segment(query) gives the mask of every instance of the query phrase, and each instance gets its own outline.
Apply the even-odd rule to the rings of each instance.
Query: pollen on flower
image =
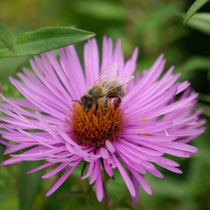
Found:
[[[73,106],[71,112],[71,119],[69,123],[70,129],[69,128],[70,134],[77,143],[81,145],[86,145],[98,147],[104,146],[106,140],[114,142],[119,138],[123,129],[125,125],[123,119],[123,111],[119,108],[115,108],[114,103],[109,103],[108,108],[106,113],[104,115],[104,105],[99,105],[96,113],[94,108],[87,112],[83,114],[83,109],[81,105],[76,102]]]

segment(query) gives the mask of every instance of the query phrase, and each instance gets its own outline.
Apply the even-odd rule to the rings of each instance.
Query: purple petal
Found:
[[[76,166],[72,167],[70,167],[56,182],[53,186],[47,193],[46,195],[47,197],[57,190],[64,182],[70,175],[73,171]],[[77,165],[79,163],[78,161]]]
[[[121,174],[125,182],[132,197],[135,197],[136,194],[135,189],[131,180],[129,176],[126,171],[122,165],[118,160],[114,154],[113,153],[113,157]]]
[[[85,44],[84,51],[84,62],[86,75],[86,79],[87,85],[88,87],[94,83],[98,77],[99,73],[99,56],[97,44],[95,39],[91,39]]]
[[[65,168],[68,164],[69,163],[63,163],[61,164],[46,174],[42,176],[43,179],[50,178],[48,177],[52,176],[56,174]]]
[[[135,190],[136,194],[135,197],[132,197],[133,204],[136,205],[137,205],[139,198],[139,194],[140,186],[138,181],[132,174],[132,180]]]
[[[101,202],[103,198],[103,190],[102,177],[100,168],[100,164],[99,160],[97,160],[96,165],[98,165],[98,171],[96,181],[96,192],[98,201]]]

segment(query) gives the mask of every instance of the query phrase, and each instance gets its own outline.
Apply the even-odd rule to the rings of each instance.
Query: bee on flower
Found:
[[[144,178],[148,172],[159,178],[164,177],[156,167],[157,165],[176,173],[180,173],[179,164],[165,157],[165,154],[181,157],[189,157],[198,150],[188,143],[204,132],[202,125],[206,122],[198,118],[202,111],[201,109],[194,109],[198,94],[190,90],[188,81],[178,82],[179,74],[173,74],[173,66],[163,73],[165,61],[162,54],[150,68],[141,74],[137,73],[134,79],[138,49],[135,49],[130,59],[125,61],[122,53],[120,39],[113,48],[112,39],[103,37],[102,59],[100,64],[97,44],[95,39],[91,39],[85,44],[84,51],[84,70],[83,70],[73,45],[59,49],[59,59],[51,52],[43,53],[40,59],[37,55],[30,62],[33,72],[23,67],[23,72],[17,74],[19,79],[10,78],[11,83],[17,88],[24,97],[20,99],[9,99],[1,94],[0,110],[6,115],[0,116],[1,124],[0,132],[3,138],[0,143],[7,146],[4,154],[11,156],[1,164],[4,165],[14,164],[23,161],[34,161],[45,160],[43,164],[27,173],[32,173],[49,167],[52,169],[42,176],[47,179],[65,169],[65,171],[46,194],[48,196],[57,190],[66,180],[81,161],[87,165],[87,169],[80,179],[90,178],[90,184],[95,184],[97,200],[102,201],[104,192],[102,172],[112,179],[114,171],[119,171],[135,203],[138,199],[139,185],[149,194],[153,193]]]

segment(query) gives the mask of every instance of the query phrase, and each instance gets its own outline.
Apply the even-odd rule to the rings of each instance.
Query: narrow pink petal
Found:
[[[102,178],[101,171],[100,167],[98,167],[98,171],[96,181],[96,193],[98,201],[101,202],[103,198],[103,189]],[[100,160],[99,160],[95,163],[100,165],[100,161],[99,163]]]
[[[108,65],[112,64],[113,50],[113,44],[111,39],[104,36],[103,39],[102,55],[102,58],[101,71],[105,69]]]
[[[118,160],[114,154],[111,156],[113,156],[113,160],[114,159],[121,174],[125,182],[132,197],[135,197],[136,194],[135,189],[131,180],[128,174],[122,165]]]
[[[152,144],[148,142],[144,141],[141,141],[140,139],[139,144],[141,144],[147,147],[163,152],[169,154],[179,157],[190,157],[191,155],[191,153],[184,151],[177,150],[172,148],[166,147],[162,145],[154,144],[154,143]]]
[[[134,170],[130,168],[129,169],[134,177],[136,178],[146,192],[150,195],[152,195],[152,193],[151,189],[148,184],[143,177]]]
[[[181,136],[195,136],[201,134],[205,131],[205,128],[202,128],[198,129],[193,129],[189,130],[185,129],[181,130],[170,131],[170,135],[174,135],[179,137],[179,136],[183,137]]]
[[[139,127],[141,128],[133,128],[126,129],[126,133],[134,134],[149,133],[153,133],[155,132],[164,130],[170,128],[172,126],[172,122],[162,122],[164,123],[160,123],[156,125],[152,125],[151,123],[142,123],[142,127],[141,127],[141,123],[139,123]],[[147,124],[149,125],[146,125]]]
[[[95,82],[98,77],[99,73],[99,56],[97,44],[95,39],[93,38],[94,39],[89,39],[87,43],[85,44],[84,51],[84,61],[86,77],[87,86],[89,87],[90,86]]]
[[[0,139],[0,144],[2,144],[9,147],[12,146],[14,146],[6,141]]]
[[[189,106],[192,101],[197,98],[198,94],[193,94],[193,95],[189,97],[173,103],[153,113],[147,115],[146,117],[149,118],[153,118],[161,115],[166,114],[168,113],[182,108],[185,107]]]
[[[44,130],[45,130],[55,139],[59,141],[60,141],[59,137],[56,135],[52,128],[46,121],[44,117],[45,116],[42,116],[39,112],[35,112],[38,120],[41,122],[44,128]]]
[[[68,164],[69,163],[63,163],[61,164],[46,174],[42,176],[43,179],[50,178],[48,177],[52,176],[56,174],[65,168]]]
[[[148,169],[149,172],[153,175],[159,178],[164,178],[164,176],[156,169],[157,170],[152,170]]]
[[[64,97],[68,102],[70,104],[72,103],[71,100],[76,97],[75,96],[74,92],[70,91],[72,90],[70,84],[69,84],[67,79],[60,64],[59,63],[54,53],[52,51],[47,53],[49,59],[56,74],[55,75],[53,70],[50,71],[50,72],[52,75],[52,82],[57,81],[56,84],[58,84],[58,87]],[[58,81],[60,80],[61,82]],[[57,77],[56,75],[57,73]]]
[[[144,161],[143,163],[143,160],[140,164],[138,163],[137,163],[131,159],[128,158],[128,156],[127,158],[125,154],[121,153],[118,154],[121,160],[132,168],[138,172],[142,174],[146,174],[146,170],[151,171],[149,170],[153,170],[154,172],[155,168],[153,165],[153,168],[149,167],[148,166],[148,162]]]
[[[89,184],[93,184],[95,181],[100,170],[100,164],[99,159],[95,161],[95,165],[93,171]]]
[[[101,147],[100,150],[100,156],[105,159],[106,158],[109,156],[108,152],[106,148]]]
[[[78,76],[74,68],[73,70],[71,66],[66,54],[66,52],[64,48],[60,48],[59,50],[60,58],[60,64],[63,70],[63,74],[62,77],[65,78],[65,82],[68,84],[64,85],[67,87],[65,88],[69,88],[69,90],[74,98],[75,99],[79,98],[82,94],[82,91],[79,85],[79,83],[74,82],[80,79],[76,76]],[[74,93],[71,92],[74,91]]]
[[[170,143],[159,144],[161,145],[172,148],[185,151],[195,153],[199,150],[195,147],[190,145],[189,145],[181,143],[175,142],[168,142]]]
[[[69,168],[56,182],[53,186],[47,193],[46,195],[47,197],[56,191],[64,182],[70,175],[73,171],[76,166],[73,166]],[[77,165],[79,163],[78,161]]]
[[[29,147],[34,146],[34,144],[30,144],[29,142],[29,144],[25,143],[25,144],[14,145],[9,148],[8,148],[4,151],[4,155],[12,153],[20,150],[25,149]],[[1,144],[1,139],[0,142]]]
[[[122,40],[118,39],[115,46],[113,54],[113,58],[112,62],[115,63],[115,61],[118,65],[118,76],[122,76],[123,75],[119,73],[123,72],[124,64],[124,60],[123,53],[121,47],[121,41]]]
[[[86,84],[84,75],[83,70],[78,57],[75,47],[72,45],[69,46],[65,48],[66,52],[66,53],[70,67],[75,73],[76,74],[76,78],[79,79],[80,83],[79,84],[80,87],[79,87],[81,91],[79,92],[84,94],[84,93],[86,89]]]
[[[150,69],[149,73],[145,76],[143,81],[141,81],[141,83],[137,86],[139,87],[135,89],[131,92],[130,93],[130,94],[126,96],[126,99],[124,99],[125,104],[126,102],[131,100],[134,96],[135,94],[139,92],[139,90],[141,90],[149,80],[150,78],[160,65],[162,61],[163,57],[163,55],[162,55],[160,56],[159,57]]]
[[[47,139],[44,139],[35,135],[34,133],[30,133],[20,129],[17,129],[18,131],[22,133],[22,134],[32,138],[33,139],[38,142],[42,145],[52,149],[55,149],[55,147],[50,144],[45,140]],[[53,138],[52,140],[54,140]]]
[[[123,75],[121,73],[121,76],[124,76],[133,75],[136,68],[137,59],[138,53],[138,48],[135,48],[132,55],[130,59],[126,62],[124,70]]]
[[[1,166],[5,165],[9,165],[20,162],[23,160],[17,157],[13,157],[15,158],[11,158],[7,160],[2,162],[1,165]]]
[[[156,160],[152,162],[158,162],[168,165],[178,167],[180,166],[178,163],[172,160],[168,159],[164,157],[160,157],[156,159],[154,159]]]
[[[46,56],[45,52],[43,55],[42,53],[42,58],[44,59],[45,63],[45,65],[47,60],[48,64],[47,68],[45,68],[40,60],[37,56],[34,57],[37,63],[37,64],[32,60],[30,60],[30,63],[34,71],[41,81],[47,88],[59,98],[63,101],[65,101],[65,100],[70,103],[71,99],[69,95],[66,91],[59,79],[60,72],[62,71],[55,56],[53,52],[48,52]],[[33,78],[35,77],[30,76],[30,78],[32,77],[34,83],[34,79],[40,86],[40,82],[35,79]],[[49,58],[52,64],[52,67],[50,63],[49,65],[48,57]],[[56,73],[54,71],[53,66],[54,65],[55,65]],[[40,72],[40,68],[43,70],[45,71],[45,75],[41,70]],[[61,82],[62,80],[62,78],[60,78]],[[28,71],[27,76],[29,73]],[[39,69],[38,66],[40,67]],[[47,74],[47,78],[46,76]],[[63,96],[63,100],[62,98]]]
[[[141,140],[143,140],[151,142],[169,142],[174,140],[178,138],[175,136],[173,136],[169,135],[171,136],[161,135],[159,134],[158,136],[157,134],[155,135],[148,136],[141,134],[134,135],[128,134],[126,134],[126,132],[121,135],[127,140],[131,140],[129,141],[135,140],[133,141],[138,140],[136,141]]]
[[[157,164],[166,169],[173,172],[181,174],[183,172],[181,170],[175,167],[171,166],[161,163],[157,163]]]
[[[106,140],[105,144],[108,150],[112,153],[116,152],[115,151],[115,149],[111,142],[108,140]]]
[[[107,174],[111,177],[113,176],[113,172],[112,168],[111,168],[109,163],[108,163],[107,159],[103,159],[104,168]]]
[[[90,162],[89,165],[89,167],[87,173],[82,177],[80,178],[83,180],[90,176],[92,174],[94,167],[94,162]]]
[[[139,198],[139,194],[140,186],[138,181],[132,174],[132,180],[135,190],[136,194],[135,197],[132,197],[133,204],[136,205],[137,205]]]
[[[143,160],[141,159],[143,158],[141,158],[135,154],[132,153],[132,151],[130,151],[125,147],[123,147],[119,144],[117,144],[115,143],[117,150],[118,153],[121,153],[129,159],[133,161],[138,164],[141,164]]]
[[[46,163],[42,165],[41,165],[38,167],[31,170],[26,173],[28,174],[33,173],[37,171],[41,170],[48,167],[52,165],[54,165],[54,163],[49,162],[47,163]]]

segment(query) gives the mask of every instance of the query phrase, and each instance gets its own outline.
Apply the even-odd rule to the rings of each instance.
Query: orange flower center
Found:
[[[104,146],[106,140],[114,142],[119,138],[124,127],[123,118],[123,111],[119,108],[115,108],[115,103],[109,103],[108,107],[106,111],[104,109],[104,105],[99,105],[97,111],[95,111],[95,107],[87,112],[85,114],[81,105],[75,102],[71,111],[71,120],[69,124],[70,126],[70,135],[78,144],[82,145],[86,145],[98,147]]]

